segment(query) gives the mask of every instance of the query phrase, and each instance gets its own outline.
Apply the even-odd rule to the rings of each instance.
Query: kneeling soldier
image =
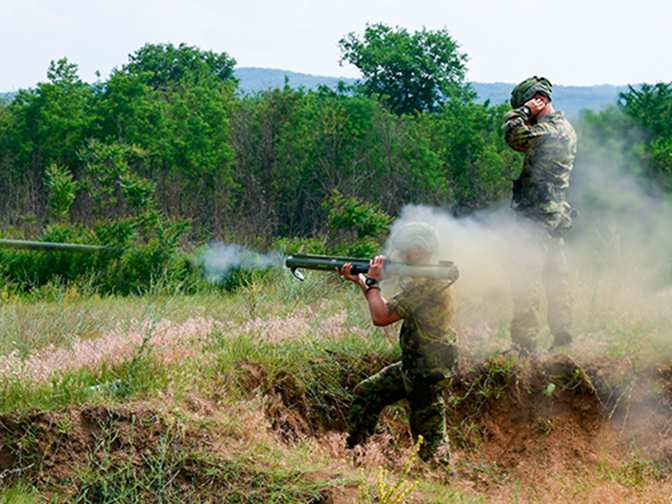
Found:
[[[401,279],[401,292],[388,301],[382,297],[378,281],[386,278],[383,270],[386,257],[378,256],[371,261],[368,276],[352,274],[350,263],[337,271],[342,277],[359,285],[366,296],[373,322],[377,326],[386,326],[403,319],[399,340],[402,351],[402,361],[388,366],[376,374],[358,384],[354,391],[355,397],[349,417],[349,434],[346,447],[351,448],[365,441],[374,431],[382,409],[404,398],[408,398],[410,409],[410,426],[414,441],[421,435],[425,439],[418,454],[422,460],[449,464],[450,452],[446,426],[443,392],[453,374],[457,359],[456,336],[451,326],[453,304],[451,280],[428,278]],[[411,223],[403,226],[392,235],[392,244],[406,264],[425,265],[438,263],[435,256],[439,248],[439,237],[435,228],[423,223]]]

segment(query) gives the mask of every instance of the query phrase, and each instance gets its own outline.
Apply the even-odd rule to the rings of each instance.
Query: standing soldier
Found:
[[[511,206],[517,216],[524,239],[516,241],[514,276],[512,280],[514,311],[511,329],[513,346],[523,354],[534,353],[541,321],[540,308],[541,286],[543,282],[548,303],[547,322],[554,339],[551,349],[571,344],[572,304],[564,247],[564,236],[571,227],[571,208],[565,199],[577,146],[577,137],[575,131],[562,112],[555,112],[551,103],[552,85],[547,79],[534,76],[520,83],[513,89],[510,102],[513,109],[505,114],[503,126],[506,141],[511,148],[525,154],[521,175],[514,183]]]
[[[351,448],[365,441],[374,431],[380,414],[383,408],[405,398],[410,402],[410,428],[415,442],[421,434],[424,440],[419,452],[420,459],[449,467],[450,461],[450,449],[446,426],[443,392],[453,374],[453,369],[457,360],[456,337],[451,325],[453,303],[451,285],[453,281],[430,278],[412,278],[401,282],[401,292],[388,301],[381,295],[379,280],[386,278],[383,270],[386,257],[378,256],[370,262],[368,276],[351,274],[351,264],[345,264],[338,274],[359,285],[367,300],[373,322],[377,326],[384,326],[403,320],[399,338],[403,358],[358,384],[354,391],[355,397],[349,417],[349,435],[346,447]],[[392,244],[405,263],[415,265],[438,264],[435,255],[439,247],[438,233],[434,228],[423,223],[411,223],[403,226],[392,235]]]

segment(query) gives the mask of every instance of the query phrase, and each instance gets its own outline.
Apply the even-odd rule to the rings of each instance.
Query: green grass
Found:
[[[87,292],[59,287],[43,288],[26,295],[4,294],[0,310],[0,413],[30,417],[31,412],[62,412],[64,434],[76,423],[76,412],[99,405],[112,411],[141,404],[156,412],[167,426],[148,446],[119,440],[119,429],[112,423],[101,423],[96,439],[68,481],[39,483],[31,464],[46,464],[29,435],[24,439],[21,471],[8,475],[0,494],[0,502],[173,502],[214,500],[224,488],[229,502],[318,502],[331,487],[356,489],[361,477],[355,462],[342,457],[341,439],[320,426],[342,428],[354,385],[368,374],[399,358],[398,327],[387,329],[373,328],[363,298],[355,287],[323,273],[309,272],[303,284],[282,271],[251,280],[233,293],[214,289],[188,295],[164,286],[142,296],[97,296]],[[618,383],[599,384],[628,392],[628,369],[642,369],[666,362],[664,330],[669,327],[668,312],[662,305],[635,304],[609,318],[605,305],[598,305],[586,316],[584,296],[578,298],[576,343],[571,352],[618,358],[626,365]],[[488,338],[469,339],[474,300],[462,299],[456,316],[462,356],[471,360],[489,356],[461,397],[452,397],[451,407],[475,397],[478,405],[497,402],[526,372],[517,358],[499,353],[509,343],[503,332],[509,312],[503,301],[498,315],[489,307]],[[484,479],[501,488],[507,502],[525,501],[526,495],[499,467],[480,458],[484,433],[466,423],[452,436],[464,443],[468,459],[461,466],[475,482]],[[632,486],[662,480],[658,463],[639,456],[617,471],[609,468],[607,483],[597,468],[583,483],[569,477],[548,484],[573,487],[579,495],[597,488],[598,482]],[[418,468],[405,479],[419,482],[413,493],[429,503],[490,502],[491,494],[452,484]],[[371,476],[383,465],[393,482],[402,477],[409,446],[400,441],[362,461]],[[61,368],[53,362],[45,376],[25,372],[34,360],[59,350],[71,351],[69,363],[81,357],[83,365]],[[92,342],[95,350],[100,339],[116,338],[127,350],[88,365],[81,343]],[[402,405],[389,409],[386,435],[396,439],[407,435],[406,413]],[[556,388],[543,387],[549,397],[570,384],[572,377],[550,377]],[[292,417],[306,400],[313,423],[305,426]],[[204,439],[218,439],[221,451],[206,448]],[[135,423],[136,439],[148,434]],[[196,480],[211,494],[195,489]],[[277,434],[279,424],[284,425],[283,436]]]
[[[0,492],[0,504],[34,504],[39,502],[39,493],[35,488],[21,482]]]

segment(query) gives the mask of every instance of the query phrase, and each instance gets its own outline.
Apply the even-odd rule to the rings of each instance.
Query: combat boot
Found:
[[[537,345],[536,341],[527,341],[523,342],[519,341],[518,342],[514,342],[512,346],[507,350],[502,353],[505,355],[511,353],[523,358],[531,357],[537,355]]]
[[[453,478],[455,474],[455,468],[451,461],[451,454],[449,442],[443,442],[433,454],[432,457],[427,460],[427,462],[431,469],[442,472],[444,477],[448,479]]]
[[[572,336],[569,332],[565,331],[561,331],[554,335],[554,340],[549,350],[553,350],[561,348],[570,346],[572,342]]]

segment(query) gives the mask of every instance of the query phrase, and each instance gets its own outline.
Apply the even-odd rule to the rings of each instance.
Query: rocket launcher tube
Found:
[[[368,273],[370,259],[364,258],[332,256],[297,253],[286,258],[285,264],[292,272],[297,279],[304,280],[303,275],[296,269],[307,269],[327,271],[333,271],[337,268],[341,268],[348,263],[352,263],[352,274]],[[449,280],[454,283],[459,277],[459,272],[453,261],[441,261],[434,265],[410,265],[405,263],[393,262],[385,260],[384,272],[388,276],[423,277]]]
[[[82,253],[92,253],[119,252],[122,248],[101,246],[64,243],[15,240],[0,239],[0,248],[23,249],[31,250],[52,251]]]

